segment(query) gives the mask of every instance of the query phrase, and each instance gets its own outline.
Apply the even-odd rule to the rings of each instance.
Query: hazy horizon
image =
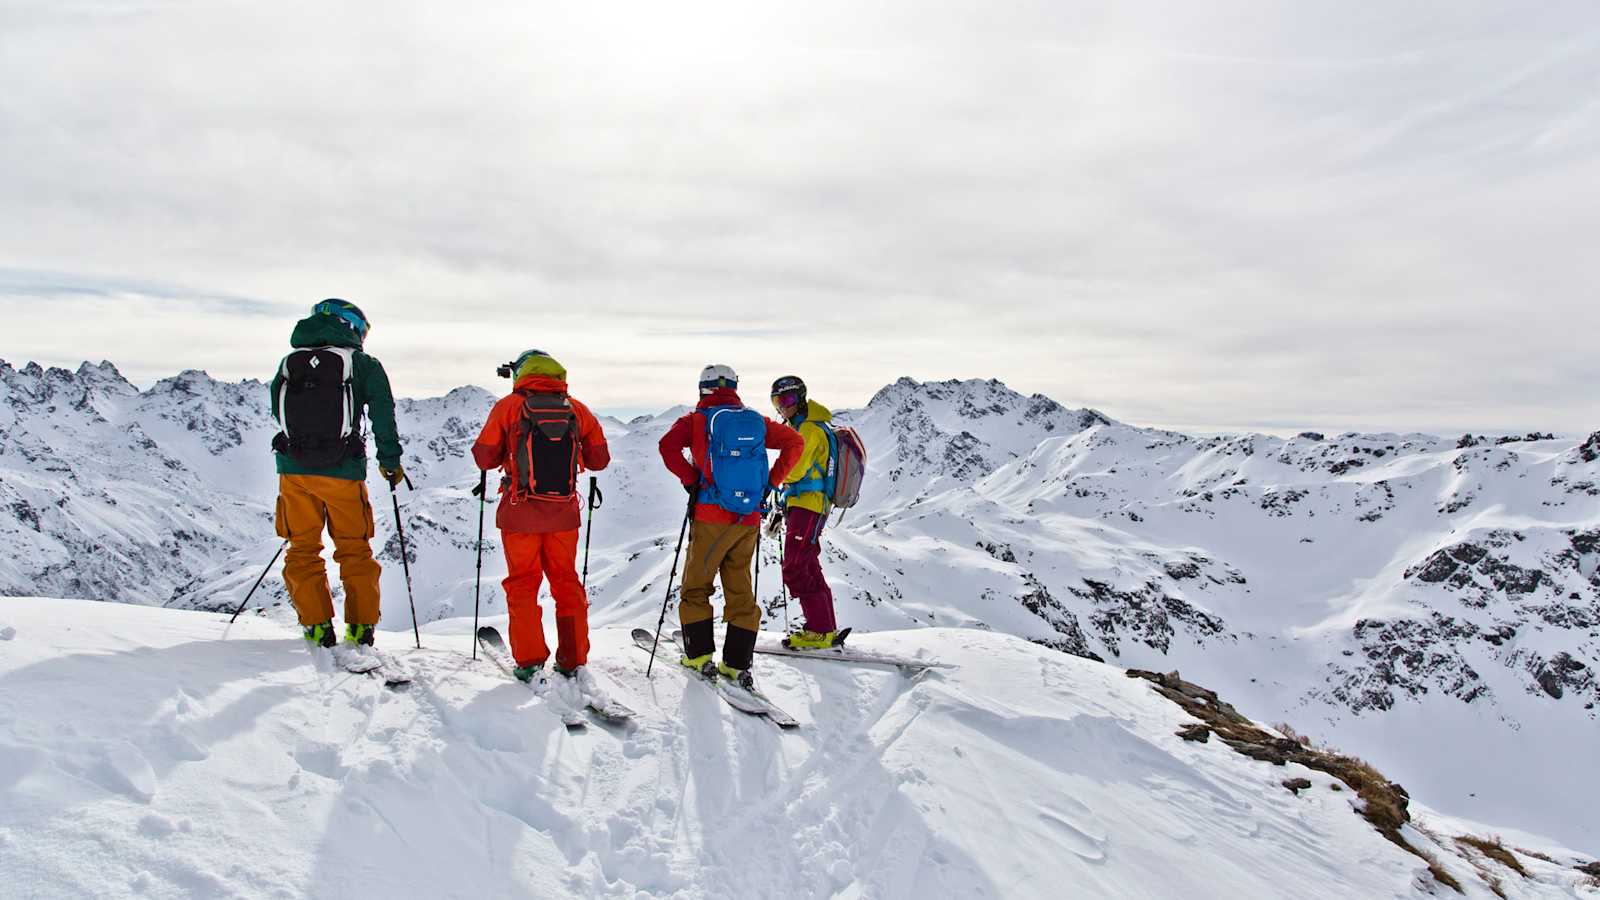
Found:
[[[756,383],[798,372],[832,405],[857,406],[894,378],[989,378],[1128,421],[1197,430],[1588,431],[1600,426],[1596,235],[1600,228],[1600,8],[1568,0],[1538,6],[1480,0],[1367,8],[1325,0],[1193,4],[1064,0],[781,4],[692,0],[659,8],[479,0],[462,5],[18,0],[0,7],[0,320],[0,355],[58,365],[110,357],[136,381],[197,367],[229,380],[270,374],[294,321],[325,296],[354,300],[373,318],[370,344],[403,395],[437,394],[467,382],[495,389],[494,366],[533,346],[557,355],[587,402],[599,409],[650,411],[693,399],[693,377],[706,362],[728,362]]]

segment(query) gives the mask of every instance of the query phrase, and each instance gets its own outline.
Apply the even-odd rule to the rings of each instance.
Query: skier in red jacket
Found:
[[[699,383],[701,398],[696,410],[679,418],[658,443],[664,464],[696,499],[679,609],[683,633],[684,665],[709,675],[717,673],[753,690],[750,671],[761,615],[751,580],[751,564],[759,543],[760,509],[741,515],[707,499],[711,494],[711,466],[708,457],[708,411],[720,408],[744,409],[737,392],[737,374],[728,366],[714,365],[704,368]],[[765,424],[765,449],[777,449],[780,455],[769,471],[766,483],[757,487],[764,495],[779,488],[800,456],[804,442],[798,433],[786,425],[761,417]],[[721,666],[712,665],[715,649],[713,609],[708,599],[719,574],[725,598],[724,617],[727,627]]]

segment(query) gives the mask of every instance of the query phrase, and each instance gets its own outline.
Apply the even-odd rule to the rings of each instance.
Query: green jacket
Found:
[[[385,370],[377,359],[360,351],[362,341],[354,332],[329,316],[314,315],[297,322],[289,342],[293,348],[344,347],[355,349],[353,356],[352,390],[357,416],[364,408],[370,420],[380,466],[399,464],[402,450],[396,427],[393,395]],[[367,474],[366,456],[348,457],[335,466],[324,468],[307,467],[285,454],[275,453],[277,472],[281,474],[328,476],[347,480],[364,481]],[[278,398],[283,379],[281,362],[272,379],[270,387],[272,415],[276,421],[280,418]]]

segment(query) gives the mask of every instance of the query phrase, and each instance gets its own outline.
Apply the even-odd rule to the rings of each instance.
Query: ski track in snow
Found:
[[[470,652],[467,630],[445,622],[425,633],[422,652],[387,644],[416,674],[403,692],[337,668],[280,625],[248,619],[228,632],[217,615],[71,601],[4,599],[8,617],[24,627],[0,658],[0,862],[7,897],[487,897],[496,896],[882,898],[1112,896],[1427,896],[1421,863],[1381,839],[1322,774],[1248,761],[1219,744],[1187,744],[1172,735],[1184,714],[1118,669],[1069,657],[1005,636],[945,629],[869,636],[875,649],[933,653],[964,668],[906,678],[891,668],[758,658],[761,686],[803,724],[793,733],[733,710],[700,683],[674,676],[644,679],[645,659],[621,628],[596,631],[591,666],[638,716],[627,728],[590,723],[585,733],[568,733],[537,697]],[[1510,884],[1515,896],[1578,896],[1580,876],[1549,866],[1545,881]],[[1277,783],[1304,774],[1316,785],[1296,798]],[[1454,859],[1457,878],[1471,880],[1465,861]]]

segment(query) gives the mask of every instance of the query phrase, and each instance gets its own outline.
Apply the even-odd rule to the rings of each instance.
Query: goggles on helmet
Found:
[[[356,311],[347,305],[331,301],[324,301],[317,304],[313,311],[318,314],[333,316],[343,321],[363,339],[370,330],[370,324]]]

